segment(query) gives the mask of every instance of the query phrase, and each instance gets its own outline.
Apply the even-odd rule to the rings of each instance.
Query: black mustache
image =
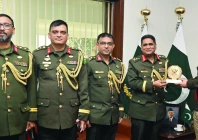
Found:
[[[0,30],[0,34],[3,34],[8,35],[4,32],[1,32]]]

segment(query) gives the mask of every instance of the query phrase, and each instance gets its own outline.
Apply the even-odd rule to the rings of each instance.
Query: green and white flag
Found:
[[[188,78],[186,79],[192,78],[192,76],[189,64],[186,48],[184,39],[182,25],[181,20],[179,20],[177,24],[177,30],[175,38],[170,51],[168,55],[169,64],[172,65],[178,65],[182,70],[182,78]],[[181,111],[182,110],[183,112],[186,101],[187,103],[191,109],[192,110],[194,110],[194,102],[193,98],[194,98],[193,90],[189,90],[188,88],[182,88],[176,85],[172,84],[170,84],[167,89],[166,98],[167,103],[172,104],[178,104],[182,103]]]
[[[136,57],[142,54],[141,47],[141,37],[149,33],[146,32],[148,32],[147,25],[147,24],[145,21],[144,24],[142,26],[142,32],[141,36],[139,40],[138,47],[137,45],[136,51],[134,55],[134,57]]]
[[[185,106],[185,108],[181,115],[181,121],[182,119],[185,123],[190,124],[192,121],[193,120],[192,113],[187,103]]]

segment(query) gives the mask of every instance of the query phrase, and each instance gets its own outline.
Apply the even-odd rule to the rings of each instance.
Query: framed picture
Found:
[[[164,122],[165,124],[172,128],[176,127],[178,123],[179,115],[179,107],[173,106],[166,106],[166,116]]]
[[[164,122],[162,127],[162,131],[167,131],[174,130],[174,128],[176,128],[179,121],[179,109],[180,109],[179,105],[173,105],[167,104],[166,107],[166,115],[164,119]]]

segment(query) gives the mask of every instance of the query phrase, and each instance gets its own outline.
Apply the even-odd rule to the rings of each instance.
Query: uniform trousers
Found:
[[[163,123],[163,120],[161,120],[157,122],[148,121],[136,119],[132,118],[131,120],[132,126],[131,132],[132,138],[132,140],[158,140],[159,131]]]
[[[73,126],[73,127],[66,129],[52,129],[46,128],[39,126],[38,127],[39,140],[76,140],[76,125]]]
[[[87,129],[86,134],[86,140],[115,140],[116,133],[117,131],[118,123],[111,125],[103,125],[95,124],[91,123],[91,127]]]
[[[0,140],[26,140],[25,132],[24,133],[17,135],[9,136],[5,136],[1,137],[0,135]]]

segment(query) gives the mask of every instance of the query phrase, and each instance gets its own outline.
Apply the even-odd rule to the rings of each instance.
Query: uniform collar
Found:
[[[156,59],[160,61],[159,55],[158,54],[154,54],[154,60],[156,60]],[[148,58],[144,55],[142,55],[142,60],[144,63],[147,59]]]
[[[11,42],[11,49],[10,53],[17,53],[18,55],[18,47],[16,45],[15,46],[13,42]]]
[[[51,43],[47,48],[46,56],[47,55],[48,55],[52,53],[56,53],[56,52],[52,46]],[[71,47],[70,47],[67,45],[65,45],[64,53],[66,53],[70,55],[71,53],[72,55]]]
[[[100,62],[103,61],[104,61],[101,55],[99,54],[97,54],[96,57],[96,61]],[[110,61],[109,62],[113,61],[114,63],[115,61],[114,56],[113,58],[110,54]]]

